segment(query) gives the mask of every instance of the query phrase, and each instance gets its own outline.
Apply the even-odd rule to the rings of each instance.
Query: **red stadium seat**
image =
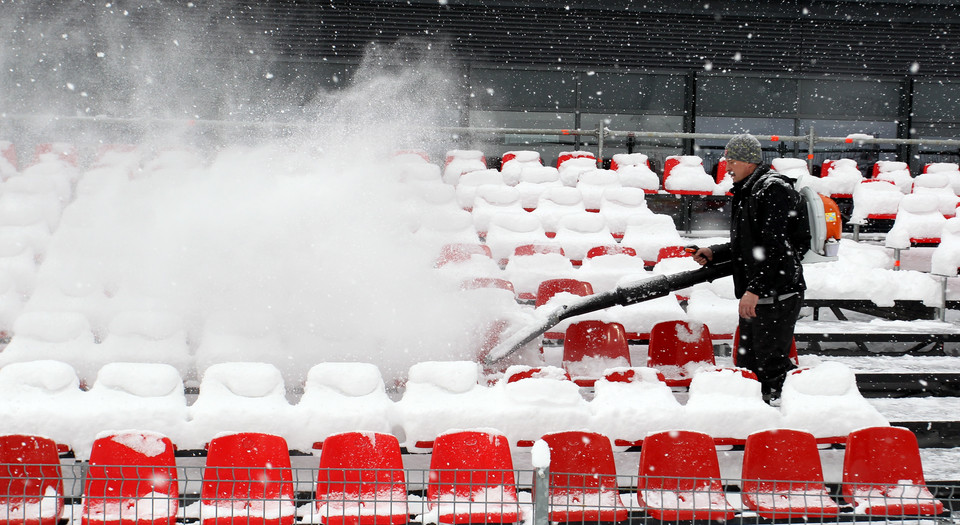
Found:
[[[718,162],[716,169],[715,182],[719,184],[723,179],[726,173],[726,167],[727,163],[725,158],[721,158]]]
[[[515,289],[513,283],[506,279],[483,277],[470,279],[461,283],[461,289],[466,290],[489,288],[494,288],[507,290],[515,294]]]
[[[557,254],[564,255],[563,249],[559,245],[553,244],[526,244],[518,246],[514,249],[514,255],[519,256],[525,256],[543,254]]]
[[[616,244],[612,245],[598,246],[590,249],[587,253],[587,259],[607,255],[612,255],[623,254],[631,256],[636,256],[636,249]]]
[[[594,293],[591,284],[588,282],[565,278],[563,279],[551,279],[541,282],[538,288],[535,306],[539,307],[545,304],[554,296],[558,293],[565,292],[583,297]]]
[[[720,478],[719,464],[714,441],[709,435],[690,431],[668,431],[649,435],[644,439],[641,452],[638,485],[638,502],[655,519],[666,521],[689,520],[728,520],[734,518],[734,510],[726,500]]]
[[[75,167],[79,165],[79,154],[75,145],[67,143],[41,143],[36,146],[35,151],[35,162],[39,161],[41,156],[53,154],[61,160]]]
[[[559,168],[562,164],[568,160],[576,158],[587,158],[591,159],[596,160],[595,155],[589,152],[583,151],[574,151],[572,152],[564,152],[559,155],[558,158],[556,167]]]
[[[468,261],[473,255],[477,255],[492,258],[492,253],[489,247],[483,244],[452,243],[443,246],[435,264],[439,268],[451,263],[456,263]]]
[[[434,442],[431,460],[427,498],[431,512],[436,512],[440,523],[515,523],[520,518],[512,459],[508,442],[505,436],[482,431],[467,430],[441,434]]]
[[[658,253],[657,262],[661,261],[668,258],[673,258],[692,257],[694,253],[688,252],[684,246],[668,246],[660,248]]]
[[[49,438],[27,435],[2,435],[0,439],[0,525],[56,525],[63,511],[63,485],[57,444]]]
[[[287,443],[282,437],[263,433],[237,433],[214,438],[209,444],[201,491],[201,525],[292,525],[296,519],[291,466]]]
[[[836,515],[840,507],[831,499],[823,481],[822,467],[815,437],[808,432],[786,429],[774,429],[751,434],[747,439],[744,452],[742,473],[741,498],[746,508],[757,511],[761,517],[774,520],[798,518],[817,518]]]
[[[627,520],[629,512],[620,502],[616,467],[611,443],[607,437],[597,433],[578,431],[551,433],[541,437],[550,448],[550,468],[549,521],[554,522],[614,522]]]
[[[0,157],[4,158],[11,166],[14,170],[18,170],[18,159],[15,145],[11,143],[0,141]]]
[[[127,431],[99,438],[94,442],[85,483],[81,523],[85,525],[172,525],[176,520],[179,497],[174,447],[169,438],[161,435],[147,432]]]
[[[514,383],[526,379],[545,377],[550,377],[550,373],[545,373],[543,369],[539,367],[532,367],[513,373],[507,378],[507,383]],[[572,380],[567,372],[565,372],[563,377],[567,380]]]
[[[592,386],[606,369],[632,366],[626,332],[623,325],[619,323],[610,323],[594,320],[586,320],[571,324],[566,330],[563,347],[563,366],[579,386]]]
[[[388,434],[367,432],[348,432],[329,436],[323,442],[316,491],[316,508],[322,523],[329,525],[400,525],[408,522],[406,487],[400,446],[397,437]]]
[[[650,334],[647,366],[657,369],[664,373],[668,386],[689,386],[692,376],[689,366],[700,363],[711,366],[715,366],[715,360],[712,340],[709,329],[705,324],[693,325],[682,320],[661,322],[654,325]]]
[[[843,464],[843,478],[842,491],[845,502],[855,506],[855,512],[870,515],[897,516],[938,515],[944,512],[944,505],[932,495],[925,483],[917,439],[910,430],[899,427],[871,427],[852,432],[848,435]]]

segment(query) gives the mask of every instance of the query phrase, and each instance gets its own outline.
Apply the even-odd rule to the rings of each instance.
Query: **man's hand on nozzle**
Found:
[[[693,256],[694,260],[701,265],[704,265],[712,261],[713,253],[711,249],[707,247],[703,247],[697,249]]]

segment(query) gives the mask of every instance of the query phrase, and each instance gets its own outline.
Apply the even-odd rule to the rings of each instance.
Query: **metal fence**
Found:
[[[61,477],[46,476],[54,466],[0,464],[0,523],[30,525],[106,523],[122,525],[202,522],[206,525],[276,524],[395,525],[406,523],[575,523],[710,520],[757,523],[800,521],[822,523],[859,521],[960,522],[958,485],[916,485],[906,480],[890,483],[827,484],[794,480],[728,480],[665,476],[629,476],[592,473],[552,473],[547,469],[513,470],[331,469],[264,466],[255,468],[188,466],[167,467],[91,466],[83,462],[63,463]]]

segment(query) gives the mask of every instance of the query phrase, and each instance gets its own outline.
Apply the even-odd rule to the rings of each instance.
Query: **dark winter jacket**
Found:
[[[797,220],[796,211],[803,206],[799,193],[779,174],[768,165],[761,165],[745,179],[733,185],[730,243],[711,246],[714,262],[734,259],[733,277],[736,297],[740,298],[747,290],[763,298],[805,290],[801,259],[808,246],[795,249],[791,244],[788,223]]]

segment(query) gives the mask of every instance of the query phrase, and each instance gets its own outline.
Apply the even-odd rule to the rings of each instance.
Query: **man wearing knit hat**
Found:
[[[778,399],[787,373],[796,366],[789,357],[794,330],[802,302],[805,285],[802,272],[801,258],[810,244],[805,205],[789,178],[778,173],[763,161],[762,148],[757,138],[747,133],[731,137],[724,152],[728,174],[733,178],[730,242],[698,249],[693,258],[701,264],[730,260],[734,261],[733,275],[735,294],[739,299],[739,339],[735,358],[737,365],[757,373],[765,399],[770,401]],[[804,243],[803,231],[807,236]]]

